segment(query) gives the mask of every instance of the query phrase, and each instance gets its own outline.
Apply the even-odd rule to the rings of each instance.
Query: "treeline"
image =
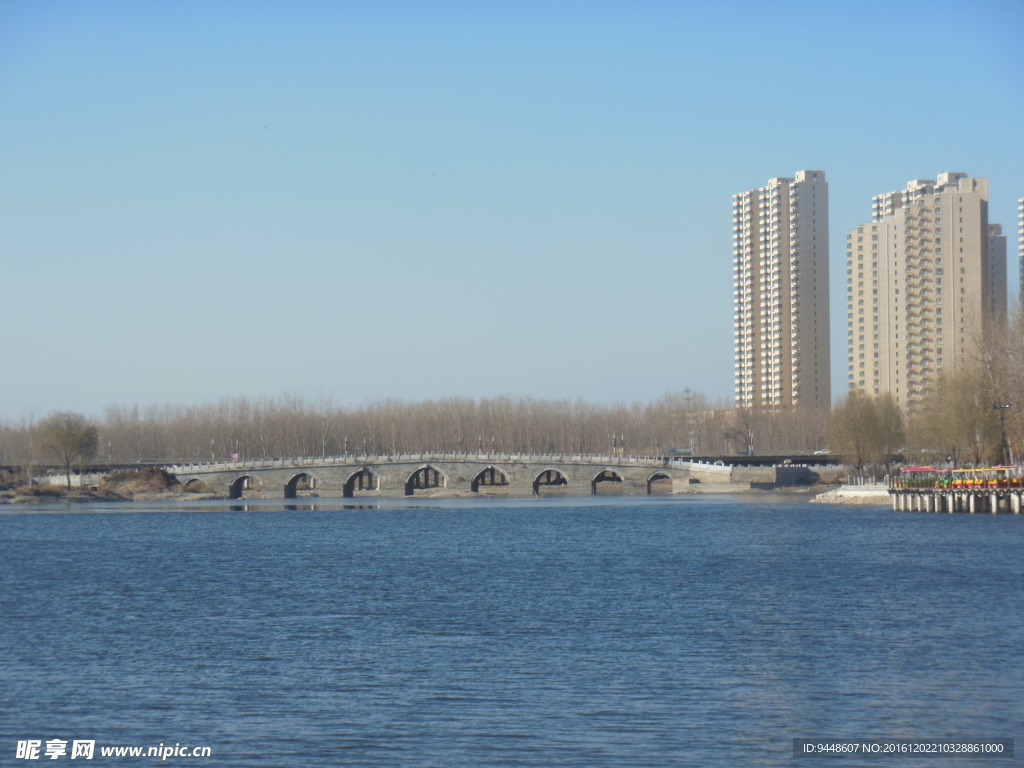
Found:
[[[898,455],[908,462],[927,465],[986,466],[1024,461],[1024,315],[1017,313],[1006,334],[974,339],[972,357],[951,376],[940,376],[912,414],[906,415],[890,396],[871,398],[851,394],[833,409],[826,427],[828,442],[833,451],[844,454],[855,467],[891,468]]]
[[[257,399],[235,398],[199,406],[111,407],[97,424],[99,446],[92,462],[113,464],[141,461],[204,461],[237,455],[243,459],[350,454],[395,454],[428,451],[476,451],[511,453],[595,453],[657,454],[673,448],[691,450],[697,454],[720,454],[752,449],[758,453],[809,451],[824,447],[824,414],[792,410],[778,413],[737,412],[688,389],[644,404],[610,405],[577,401],[503,397],[482,399],[458,398],[412,402],[390,399],[354,408],[337,407],[329,397],[311,401],[298,397]],[[0,464],[22,465],[31,460],[45,461],[35,426],[25,423],[0,428]]]
[[[198,406],[110,407],[95,427],[95,452],[88,457],[77,455],[74,463],[111,464],[224,460],[236,454],[242,459],[467,451],[511,453],[662,454],[672,449],[692,450],[698,456],[748,452],[759,454],[804,453],[826,448],[848,457],[858,469],[891,467],[897,457],[912,463],[990,465],[1005,460],[1024,461],[1024,318],[1019,313],[1005,336],[975,342],[973,358],[953,376],[933,381],[928,395],[910,416],[888,398],[845,397],[830,414],[801,408],[773,411],[737,410],[687,389],[646,403],[608,405],[577,401],[503,397],[479,399],[457,398],[412,402],[390,399],[354,408],[338,407],[330,397],[311,400],[295,397],[257,399],[235,398]],[[43,426],[77,415],[61,413],[42,421],[0,425],[0,465],[24,467],[34,464],[69,464],[67,456],[57,456]]]

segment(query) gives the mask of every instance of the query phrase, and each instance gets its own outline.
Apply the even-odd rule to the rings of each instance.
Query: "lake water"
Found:
[[[832,759],[792,759],[792,738],[1021,737],[1024,733],[1024,518],[1012,515],[897,513],[882,507],[817,506],[791,498],[388,502],[377,508],[346,508],[340,500],[286,510],[281,500],[234,511],[228,505],[80,507],[77,514],[6,508],[0,519],[0,765],[13,765],[17,740],[96,740],[95,764],[124,763],[98,754],[101,745],[209,745],[212,758],[168,758],[165,763],[228,766],[725,766],[832,765]],[[964,760],[843,760],[838,765],[964,765]]]

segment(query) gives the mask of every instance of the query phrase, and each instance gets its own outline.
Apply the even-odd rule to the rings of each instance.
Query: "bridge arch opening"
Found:
[[[535,478],[533,482],[533,491],[535,496],[544,495],[563,492],[567,489],[568,481],[564,474],[558,470],[554,469],[546,469],[539,473]]]
[[[667,473],[659,472],[650,476],[647,481],[647,491],[649,495],[666,495],[673,493],[673,484],[672,479]]]
[[[256,476],[246,474],[236,478],[229,484],[229,498],[234,499],[238,499],[243,497],[245,491],[257,491],[261,489],[262,484]]]
[[[509,487],[509,479],[503,470],[490,466],[485,468],[475,475],[471,482],[471,488],[473,493],[508,493]]]
[[[296,498],[299,491],[306,491],[315,490],[319,484],[318,479],[312,474],[305,472],[300,472],[295,475],[284,485],[284,498]]]
[[[447,488],[447,477],[437,469],[428,465],[415,470],[407,479],[405,485],[405,496],[413,496],[417,490],[426,491],[438,488]]]
[[[347,498],[354,497],[357,492],[378,491],[380,487],[379,477],[369,469],[365,467],[349,476],[344,485],[343,496]]]
[[[616,472],[610,469],[606,469],[593,477],[591,483],[592,495],[619,494],[623,493],[623,478]]]

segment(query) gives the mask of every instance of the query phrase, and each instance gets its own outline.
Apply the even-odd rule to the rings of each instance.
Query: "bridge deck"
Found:
[[[452,452],[426,452],[420,453],[315,457],[292,457],[164,465],[165,469],[173,474],[232,471],[242,469],[270,469],[288,467],[319,467],[418,462],[442,461],[552,463],[576,463],[629,466],[678,466],[691,463],[690,458],[653,456],[553,453],[549,454]]]

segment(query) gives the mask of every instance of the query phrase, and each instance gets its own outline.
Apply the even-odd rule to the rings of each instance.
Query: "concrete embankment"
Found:
[[[840,487],[819,495],[810,500],[813,503],[849,505],[890,505],[890,497],[887,486],[883,484],[866,484],[864,485],[848,485]]]

